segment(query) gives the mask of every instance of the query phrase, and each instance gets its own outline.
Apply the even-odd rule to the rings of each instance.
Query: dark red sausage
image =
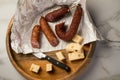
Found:
[[[40,34],[41,30],[40,25],[35,25],[32,31],[31,40],[31,44],[33,48],[40,48]]]
[[[68,31],[64,30],[64,26],[65,28],[64,23],[57,24],[55,27],[56,33],[60,39],[67,41],[73,40],[72,39],[75,35],[76,34],[81,20],[82,14],[82,9],[80,5],[78,5],[73,17],[70,27]]]
[[[55,10],[52,12],[48,13],[45,17],[45,19],[49,22],[54,22],[60,19],[66,15],[66,14],[70,12],[69,8],[66,6],[63,7],[57,10]]]
[[[57,46],[59,42],[57,38],[51,29],[49,25],[43,16],[42,18],[41,16],[40,23],[42,32],[44,33],[47,39],[52,46]]]

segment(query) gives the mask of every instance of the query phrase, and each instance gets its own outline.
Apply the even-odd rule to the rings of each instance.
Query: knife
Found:
[[[35,56],[39,58],[40,59],[46,59],[47,60],[56,66],[57,66],[63,69],[68,72],[71,70],[70,67],[65,64],[62,63],[58,61],[53,58],[51,58],[51,57],[47,55],[42,52],[37,52],[33,54]]]

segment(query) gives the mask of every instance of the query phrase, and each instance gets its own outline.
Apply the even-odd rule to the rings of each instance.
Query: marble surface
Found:
[[[80,76],[79,76],[74,80],[120,80],[120,42],[120,24],[119,26],[120,20],[120,0],[88,0],[88,8],[93,19],[97,27],[97,29],[103,36],[105,40],[98,42],[95,50],[93,58],[90,64],[87,68],[85,72]],[[0,33],[1,31],[0,38],[0,80],[27,80],[17,72],[10,62],[6,51],[5,39],[6,35],[7,28],[10,20],[12,16],[15,12],[17,3],[17,0],[0,0]]]

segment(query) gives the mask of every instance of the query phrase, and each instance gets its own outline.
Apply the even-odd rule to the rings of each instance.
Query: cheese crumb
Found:
[[[83,49],[81,52],[76,52],[68,53],[68,59],[71,61],[80,60],[85,58]]]
[[[30,68],[30,71],[37,73],[39,72],[40,68],[40,66],[35,64],[32,64]]]
[[[72,41],[78,43],[82,43],[83,39],[84,38],[76,34],[73,38]]]
[[[51,72],[52,70],[52,64],[48,63],[50,64],[46,64],[46,70],[47,72]]]
[[[61,61],[65,60],[65,58],[62,52],[57,52],[56,54],[57,58]]]
[[[67,53],[68,52],[81,51],[82,47],[83,46],[78,43],[71,43],[67,45],[66,48]]]

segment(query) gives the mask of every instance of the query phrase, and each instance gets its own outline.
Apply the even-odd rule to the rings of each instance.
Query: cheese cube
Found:
[[[71,43],[66,46],[66,51],[69,52],[80,51],[82,49],[82,45],[81,45],[77,43]]]
[[[65,58],[63,54],[61,53],[63,52],[57,52],[56,54],[57,58],[61,61],[65,60]]]
[[[68,53],[68,59],[71,61],[80,60],[85,58],[83,50],[82,52],[76,52]]]
[[[40,68],[40,66],[35,64],[32,64],[30,68],[30,71],[37,73],[39,72]]]
[[[47,72],[51,72],[52,70],[52,64],[48,63],[50,64],[46,64],[46,70]]]
[[[83,41],[83,37],[80,36],[76,34],[73,38],[72,41],[77,43],[81,43]]]

